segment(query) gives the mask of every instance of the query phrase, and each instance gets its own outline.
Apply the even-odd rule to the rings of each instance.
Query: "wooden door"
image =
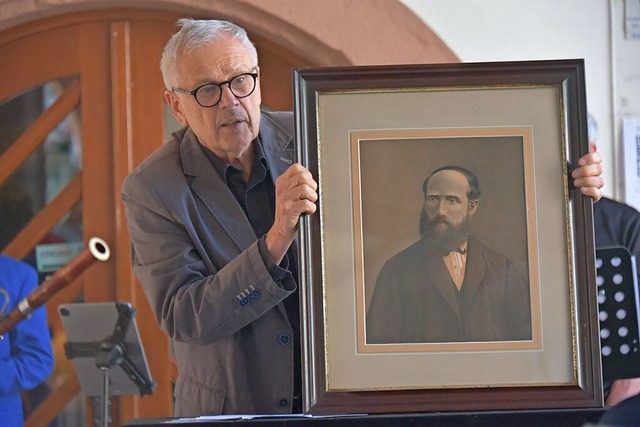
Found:
[[[87,302],[122,300],[131,302],[137,311],[136,318],[157,390],[149,397],[130,396],[111,400],[111,418],[116,426],[132,418],[171,417],[173,368],[169,362],[170,352],[166,335],[160,331],[131,272],[128,234],[119,195],[121,182],[128,172],[163,141],[163,108],[162,85],[158,64],[162,48],[172,30],[176,15],[129,11],[110,11],[71,15],[44,20],[8,30],[0,34],[0,130],[0,188],[13,195],[16,187],[30,205],[30,213],[10,215],[1,222],[12,222],[12,227],[4,230],[9,235],[0,248],[3,253],[19,259],[29,258],[40,244],[49,240],[74,212],[81,212],[79,241],[84,245],[92,235],[104,239],[111,248],[111,258],[106,262],[93,264],[75,280],[46,303],[57,360],[56,371],[49,382],[55,390],[44,403],[35,408],[26,425],[43,425],[63,411],[65,405],[81,391],[72,365],[64,362],[62,347],[64,339],[56,308],[59,303],[81,300]],[[64,149],[75,154],[73,160],[59,161]],[[56,160],[61,170],[49,171]],[[69,140],[60,142],[61,132]]]

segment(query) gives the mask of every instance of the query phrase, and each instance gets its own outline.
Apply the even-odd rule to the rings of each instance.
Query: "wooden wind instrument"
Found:
[[[57,292],[69,284],[79,275],[97,260],[102,261],[107,261],[110,257],[110,250],[105,241],[97,237],[90,238],[86,249],[67,264],[56,271],[43,282],[26,297],[22,300],[5,316],[0,318],[0,336],[3,336],[6,332],[10,330],[21,320],[29,316],[31,312],[46,302]]]

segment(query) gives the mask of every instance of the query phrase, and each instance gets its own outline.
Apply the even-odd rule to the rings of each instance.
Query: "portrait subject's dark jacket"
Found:
[[[187,128],[176,133],[174,138],[145,160],[124,182],[122,192],[132,244],[133,268],[161,328],[172,338],[179,375],[174,390],[176,416],[235,414],[290,413],[294,386],[292,329],[282,301],[297,289],[291,274],[278,283],[273,280],[258,249],[257,238],[244,212],[205,154],[192,131]],[[292,113],[262,113],[259,135],[273,181],[293,163]]]
[[[468,243],[466,272],[461,292],[455,287],[441,255],[420,240],[387,261],[378,278],[366,320],[366,342],[370,344],[381,343],[421,343],[526,340],[531,339],[531,313],[528,281],[524,280],[511,261],[487,247],[471,236]]]

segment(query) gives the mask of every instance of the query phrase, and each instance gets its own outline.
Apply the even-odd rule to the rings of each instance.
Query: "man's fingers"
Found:
[[[313,178],[312,174],[308,170],[298,163],[294,163],[276,180],[276,188],[280,187],[280,191],[286,191],[302,185],[307,185],[315,191],[317,188],[317,184]]]
[[[286,233],[294,233],[297,229],[298,221],[300,216],[306,214],[313,214],[317,209],[315,202],[317,201],[318,195],[316,191],[318,186],[311,173],[300,164],[294,163],[276,180],[276,216],[275,220],[279,229]]]
[[[597,152],[593,152],[585,155],[581,157],[578,161],[578,165],[580,166],[584,166],[590,164],[600,164],[602,161],[602,156]]]
[[[590,164],[574,169],[572,173],[572,178],[594,177],[598,177],[602,174],[604,169],[602,164]]]
[[[316,203],[318,197],[316,192],[310,187],[306,185],[302,185],[293,189],[290,191],[282,195],[281,200],[285,212],[290,214],[297,215],[305,213],[314,213],[316,209],[315,201]]]
[[[602,192],[598,189],[593,187],[584,187],[580,188],[581,193],[586,196],[592,197],[594,201],[595,202],[599,201],[602,196]]]
[[[600,189],[604,187],[604,179],[600,176],[588,176],[574,179],[574,186],[580,188],[586,188],[584,189],[591,188]]]

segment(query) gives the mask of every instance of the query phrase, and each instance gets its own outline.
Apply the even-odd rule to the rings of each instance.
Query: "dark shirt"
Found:
[[[622,401],[605,412],[597,425],[603,427],[636,427],[640,425],[640,395],[636,395]]]
[[[640,212],[628,205],[603,197],[594,206],[594,218],[595,240],[596,249],[609,246],[624,246],[636,257],[636,261],[640,263]]]
[[[225,162],[208,149],[202,146],[204,152],[233,195],[248,219],[258,239],[258,247],[262,258],[275,282],[279,282],[290,273],[298,283],[297,255],[291,246],[280,264],[276,266],[268,252],[263,238],[274,223],[275,213],[275,187],[269,172],[268,163],[259,139],[254,141],[256,151],[249,179],[245,182],[243,176],[243,171]],[[292,407],[293,413],[302,412],[301,403],[301,357],[300,334],[299,296],[297,290],[284,300],[285,309],[293,330],[294,358],[294,401]]]
[[[630,206],[605,197],[602,197],[598,202],[594,204],[594,220],[595,242],[596,248],[602,248],[612,246],[622,246],[628,249],[631,254],[635,256],[636,261],[640,261],[640,212]],[[606,397],[610,391],[611,381],[604,381],[603,386]],[[640,281],[640,268],[638,273]]]

